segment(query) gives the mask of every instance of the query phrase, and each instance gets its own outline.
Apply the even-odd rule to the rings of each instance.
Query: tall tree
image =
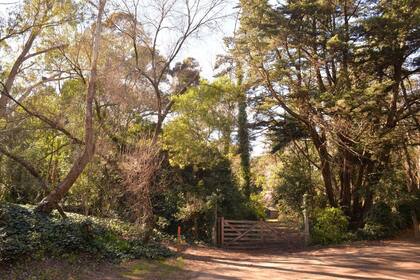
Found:
[[[173,105],[171,98],[184,93],[189,86],[198,84],[199,76],[198,65],[190,59],[185,60],[182,64],[173,65],[189,40],[207,28],[217,23],[224,15],[225,0],[199,1],[151,0],[143,1],[137,0],[135,1],[122,1],[122,4],[115,14],[115,19],[112,23],[116,29],[125,34],[131,42],[134,58],[135,71],[139,76],[147,81],[152,89],[154,96],[154,101],[156,124],[153,134],[153,141],[157,142],[162,130],[162,126]],[[144,49],[150,58],[146,64],[142,62],[141,53]]]
[[[241,167],[241,175],[243,182],[242,188],[245,195],[248,199],[250,196],[252,191],[251,188],[251,180],[250,159],[250,155],[251,149],[250,144],[248,123],[247,112],[247,101],[246,90],[243,83],[243,71],[241,65],[237,63],[236,75],[237,81],[237,86],[240,92],[239,94],[240,96],[238,103],[238,151],[240,155]]]
[[[264,0],[243,0],[241,4],[241,30],[235,41],[249,71],[248,76],[253,78],[257,85],[253,93],[258,97],[266,123],[281,125],[286,116],[295,120],[311,140],[317,151],[326,195],[331,206],[341,206],[347,215],[351,216],[355,226],[360,226],[363,216],[372,205],[376,187],[388,168],[392,152],[401,148],[401,135],[418,128],[417,120],[419,93],[417,89],[404,90],[405,86],[415,81],[415,74],[419,69],[413,58],[418,42],[418,27],[415,23],[419,15],[419,10],[414,1],[339,1],[287,1],[274,6]],[[387,26],[385,30],[378,26]]]
[[[84,139],[84,149],[81,155],[76,160],[67,175],[54,190],[45,197],[37,207],[37,211],[47,213],[51,212],[70,189],[92,158],[95,150],[95,134],[93,120],[94,111],[93,110],[93,106],[96,90],[97,92],[97,70],[100,46],[101,42],[102,20],[106,4],[106,0],[99,0],[97,4],[97,9],[98,11],[95,25],[94,26],[94,33],[92,47],[92,56],[89,81],[88,84],[86,96]]]

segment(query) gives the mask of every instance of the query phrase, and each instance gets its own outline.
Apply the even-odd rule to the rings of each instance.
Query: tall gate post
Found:
[[[304,226],[304,231],[305,245],[309,245],[310,241],[309,221],[307,210],[307,195],[306,192],[303,196],[303,208]]]
[[[220,217],[220,246],[223,247],[224,245],[224,217],[222,217],[224,216]]]
[[[218,245],[218,238],[217,234],[218,228],[218,222],[217,207],[217,200],[216,202],[214,212],[214,222],[212,230],[212,237],[213,245],[216,246]]]
[[[260,219],[259,226],[261,235],[262,243],[265,244],[265,235],[264,233],[265,229],[263,225],[263,219]]]

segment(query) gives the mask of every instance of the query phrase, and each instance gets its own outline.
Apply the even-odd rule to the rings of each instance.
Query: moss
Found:
[[[179,258],[174,258],[162,260],[153,260],[155,261],[147,260],[142,260],[131,265],[130,265],[129,269],[130,271],[123,274],[123,276],[128,277],[133,277],[146,276],[153,273],[153,277],[156,277],[156,279],[170,279],[172,278],[183,270],[185,264],[182,257],[177,257]]]

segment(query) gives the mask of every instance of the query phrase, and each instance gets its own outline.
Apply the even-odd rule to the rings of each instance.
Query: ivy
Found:
[[[92,254],[98,257],[115,261],[145,257],[153,259],[172,256],[172,252],[159,244],[145,244],[141,241],[142,233],[132,225],[113,219],[99,219],[76,214],[68,213],[68,219],[63,220],[56,214],[49,216],[35,213],[32,207],[13,204],[0,204],[0,262],[14,262],[22,257],[41,258],[48,256],[59,256],[74,253],[85,253]]]

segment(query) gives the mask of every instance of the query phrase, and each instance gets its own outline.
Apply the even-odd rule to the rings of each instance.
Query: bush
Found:
[[[12,262],[24,256],[39,258],[46,256],[58,256],[76,253],[86,253],[93,254],[99,257],[114,260],[129,259],[142,257],[151,258],[169,257],[171,253],[168,249],[157,244],[143,244],[141,240],[141,233],[134,226],[115,219],[101,219],[68,213],[68,219],[63,219],[56,214],[49,216],[35,213],[32,207],[12,204],[0,204],[0,262]]]
[[[315,219],[312,230],[312,241],[317,244],[327,245],[328,244],[337,244],[342,242],[346,240],[348,235],[347,231],[349,222],[347,217],[343,213],[341,209],[335,208],[325,208],[320,211],[315,217]]]
[[[358,229],[356,233],[357,239],[360,240],[377,240],[382,239],[388,236],[386,233],[386,228],[382,225],[377,223],[371,222],[367,222],[362,229]]]
[[[380,202],[373,205],[366,218],[365,224],[363,228],[357,231],[357,235],[358,239],[362,239],[375,240],[381,239],[393,236],[401,229],[407,227],[407,222],[404,217],[396,213],[392,212],[391,208],[386,203]]]

